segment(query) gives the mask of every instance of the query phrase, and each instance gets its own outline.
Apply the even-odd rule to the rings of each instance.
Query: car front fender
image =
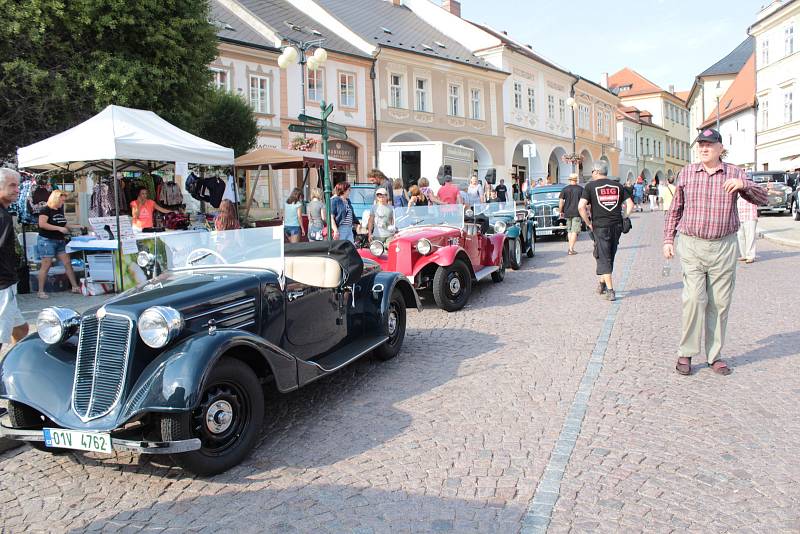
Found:
[[[124,419],[128,420],[135,415],[144,412],[175,412],[193,409],[198,406],[203,387],[207,377],[220,358],[226,355],[240,359],[254,368],[256,374],[264,376],[267,368],[274,378],[278,391],[286,392],[297,388],[297,363],[294,357],[255,334],[241,330],[221,330],[212,334],[200,333],[186,339],[178,345],[163,353],[146,367],[133,387],[124,410]]]
[[[446,267],[453,264],[453,263],[462,251],[465,257],[467,253],[461,248],[457,246],[445,246],[443,247],[435,248],[432,253],[426,256],[421,256],[414,265],[412,273],[413,278],[428,265],[432,263],[441,266]],[[470,269],[471,265],[467,262]]]
[[[508,238],[511,239],[515,239],[519,237],[521,233],[521,231],[520,227],[515,224],[514,225],[508,226],[505,233]]]

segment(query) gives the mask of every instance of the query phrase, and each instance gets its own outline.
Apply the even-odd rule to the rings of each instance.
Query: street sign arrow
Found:
[[[298,115],[298,120],[309,125],[319,127],[323,126],[323,120],[316,117],[310,116],[303,114]]]
[[[333,131],[329,130],[328,133],[328,137],[343,140],[347,140],[348,138],[347,134],[344,132],[337,131]]]
[[[345,126],[334,123],[328,122],[327,125],[328,131],[331,133],[336,132],[345,135],[347,131]]]
[[[322,104],[321,103],[321,107],[323,119],[326,119],[333,111],[333,104],[331,103],[326,106]]]
[[[302,124],[290,124],[287,129],[291,132],[300,133],[315,134],[322,135],[322,128],[320,127],[310,126]]]

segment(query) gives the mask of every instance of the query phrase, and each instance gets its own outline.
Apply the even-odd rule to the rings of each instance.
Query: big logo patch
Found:
[[[620,186],[614,185],[605,185],[596,189],[597,200],[601,207],[605,208],[609,212],[613,211],[619,204],[620,200],[620,194],[621,190]]]

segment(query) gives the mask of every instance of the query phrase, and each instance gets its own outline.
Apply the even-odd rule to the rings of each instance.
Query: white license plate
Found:
[[[554,231],[550,230],[538,230],[536,233],[539,235],[543,236],[552,235]]]
[[[113,453],[110,434],[59,429],[45,428],[43,431],[46,447],[63,448],[96,452]]]

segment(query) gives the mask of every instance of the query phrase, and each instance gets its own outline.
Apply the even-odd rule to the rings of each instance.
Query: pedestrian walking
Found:
[[[374,212],[368,223],[368,241],[376,240],[384,243],[396,233],[393,207],[388,203],[388,192],[383,188],[379,188],[376,192],[377,203],[373,208]]]
[[[331,223],[333,227],[333,238],[336,239],[348,240],[354,243],[355,239],[354,228],[358,227],[359,221],[352,206],[349,196],[351,188],[351,184],[345,180],[336,184],[334,191],[335,195],[331,199]]]
[[[739,256],[738,260],[749,264],[755,262],[756,252],[756,231],[758,220],[758,210],[757,206],[749,202],[741,196],[738,197],[736,206],[740,224],[737,234],[739,250]]]
[[[634,195],[633,200],[635,207],[636,212],[642,212],[643,210],[642,203],[643,205],[644,194],[645,188],[643,178],[639,176],[633,186]]]
[[[443,179],[444,183],[439,189],[437,193],[439,203],[444,204],[455,204],[460,203],[459,199],[460,199],[458,187],[452,183],[452,175],[445,175]]]
[[[506,202],[507,194],[507,188],[504,182],[504,179],[501,178],[498,185],[494,189],[498,202]]]
[[[12,217],[7,209],[10,205],[18,200],[20,176],[17,172],[6,168],[0,168],[0,350],[3,344],[18,342],[28,334],[29,327],[19,309],[17,302],[17,290],[18,276],[17,271],[18,259],[16,251],[15,236]]]
[[[667,178],[667,182],[664,186],[660,186],[659,193],[662,200],[662,208],[665,212],[669,210],[675,193],[675,184],[674,186],[675,178],[671,176]]]
[[[656,211],[657,207],[658,199],[658,186],[657,179],[653,178],[648,186],[647,191],[647,195],[648,197],[650,210],[651,212]]]
[[[50,298],[45,290],[48,273],[55,258],[61,261],[68,279],[71,285],[71,291],[76,294],[81,292],[71,263],[71,259],[66,250],[66,242],[65,235],[69,234],[69,227],[74,225],[69,225],[64,212],[64,203],[67,196],[66,192],[58,190],[53,190],[50,195],[45,206],[41,209],[38,219],[39,232],[37,238],[37,251],[41,261],[40,269],[37,275],[38,281],[38,297],[42,299]]]
[[[393,192],[393,184],[383,172],[378,169],[371,169],[368,174],[368,178],[375,187],[375,189],[382,188],[386,189],[389,199],[389,204],[393,205],[394,201]]]
[[[634,188],[632,180],[628,178],[625,183],[623,187],[625,191],[629,198],[634,198]]]
[[[614,261],[623,225],[623,217],[628,217],[633,209],[633,203],[620,183],[608,178],[608,163],[600,159],[593,164],[592,179],[585,187],[578,206],[580,215],[594,236],[594,256],[596,260],[596,273],[599,277],[597,293],[603,295],[610,301],[616,300],[612,277]]]
[[[559,198],[559,209],[561,218],[566,219],[566,224],[568,239],[568,255],[573,255],[577,254],[574,248],[580,232],[581,232],[581,218],[578,208],[580,200],[583,194],[584,188],[578,184],[578,175],[575,173],[569,175],[569,185],[562,189]]]
[[[677,253],[680,258],[683,276],[682,309],[682,330],[676,367],[677,372],[683,375],[691,375],[691,359],[701,352],[701,339],[705,336],[705,349],[708,367],[720,375],[729,375],[731,370],[720,357],[724,343],[730,306],[734,290],[737,252],[736,233],[740,225],[736,207],[739,196],[752,204],[763,205],[767,200],[766,191],[753,183],[739,167],[722,161],[723,145],[721,135],[716,129],[702,130],[696,140],[699,148],[700,163],[686,165],[678,174],[675,194],[665,220],[663,254],[668,260]],[[677,249],[674,242],[678,232]]]
[[[310,241],[320,241],[324,240],[323,231],[325,224],[326,215],[324,202],[322,201],[323,195],[322,191],[318,188],[312,188],[310,192],[310,201],[307,206],[307,211],[309,220],[308,235]]]
[[[305,234],[302,224],[302,206],[303,194],[301,188],[294,188],[291,192],[284,205],[284,230],[287,240],[291,243],[296,243],[300,241],[300,237]]]

